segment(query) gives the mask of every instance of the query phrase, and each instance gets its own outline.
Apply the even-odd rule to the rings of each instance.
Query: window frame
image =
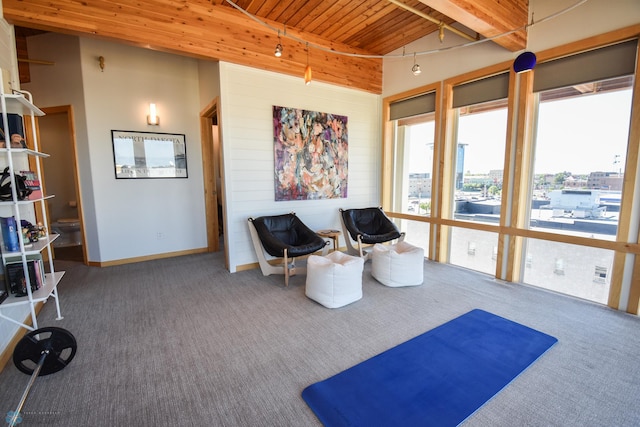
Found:
[[[640,303],[640,228],[640,133],[640,59],[635,65],[628,147],[625,162],[626,167],[617,237],[615,241],[602,240],[530,230],[527,226],[530,213],[530,200],[533,175],[533,130],[535,126],[535,100],[533,90],[535,71],[519,74],[514,72],[509,61],[464,74],[383,99],[383,126],[381,186],[381,204],[389,216],[431,223],[429,259],[447,263],[449,229],[454,226],[499,233],[495,278],[509,282],[521,282],[526,261],[523,247],[525,239],[529,238],[613,250],[615,254],[613,266],[609,272],[611,283],[607,306],[638,315]],[[507,122],[502,200],[503,214],[499,225],[455,221],[447,212],[452,212],[453,192],[444,190],[452,187],[455,152],[455,116],[452,102],[454,86],[509,71],[508,117]],[[435,128],[432,212],[430,217],[419,217],[391,211],[392,183],[392,128],[388,113],[389,102],[433,90],[436,90],[436,123]],[[536,53],[539,64],[556,59],[639,38],[640,24]],[[636,57],[640,58],[640,48],[636,48]]]

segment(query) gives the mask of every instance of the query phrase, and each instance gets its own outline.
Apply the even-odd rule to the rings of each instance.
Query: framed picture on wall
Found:
[[[111,130],[114,156],[115,175],[116,179],[144,179],[188,178],[185,134],[176,134]]]

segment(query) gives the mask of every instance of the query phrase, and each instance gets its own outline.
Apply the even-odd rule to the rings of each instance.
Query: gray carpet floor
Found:
[[[484,275],[439,263],[425,262],[425,283],[419,287],[387,288],[370,277],[370,262],[365,265],[362,301],[331,311],[304,297],[305,276],[294,276],[286,289],[282,276],[262,276],[259,269],[231,274],[224,270],[222,254],[204,254],[105,268],[88,267],[71,261],[57,262],[57,268],[67,272],[59,288],[64,319],[56,322],[54,302],[45,305],[39,317],[40,326],[57,326],[71,330],[78,342],[78,354],[65,370],[37,379],[23,411],[23,426],[317,426],[321,424],[299,395],[307,385],[322,380],[477,307],[558,337],[559,343],[466,421],[464,426],[640,426],[640,318],[600,306],[527,286],[500,283]],[[0,411],[14,410],[29,378],[9,363],[0,375]]]

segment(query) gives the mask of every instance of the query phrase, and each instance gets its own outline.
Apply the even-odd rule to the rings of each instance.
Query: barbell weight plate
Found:
[[[31,375],[34,371],[40,360],[42,353],[48,351],[43,365],[39,373],[39,377],[57,372],[66,367],[75,355],[77,347],[75,337],[68,331],[64,329],[55,327],[45,327],[27,333],[18,343],[15,348],[13,354],[13,360],[16,367],[22,372]]]

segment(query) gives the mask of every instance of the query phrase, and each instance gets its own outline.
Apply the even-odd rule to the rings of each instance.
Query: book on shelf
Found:
[[[23,176],[25,180],[24,182],[27,189],[31,190],[31,194],[28,197],[28,199],[35,200],[42,198],[42,193],[40,181],[37,175],[34,171],[27,170],[23,170],[18,173]]]
[[[0,217],[0,233],[2,234],[3,250],[6,252],[18,252],[20,249],[18,237],[18,230],[17,223],[14,217]]]
[[[7,262],[5,265],[5,278],[7,286],[10,292],[18,297],[25,296],[27,295],[27,290],[26,286],[27,282],[24,271],[24,267],[22,261],[16,262]],[[43,283],[44,275],[44,267],[41,259],[33,259],[27,261],[29,280],[32,293],[39,289],[40,289]]]

